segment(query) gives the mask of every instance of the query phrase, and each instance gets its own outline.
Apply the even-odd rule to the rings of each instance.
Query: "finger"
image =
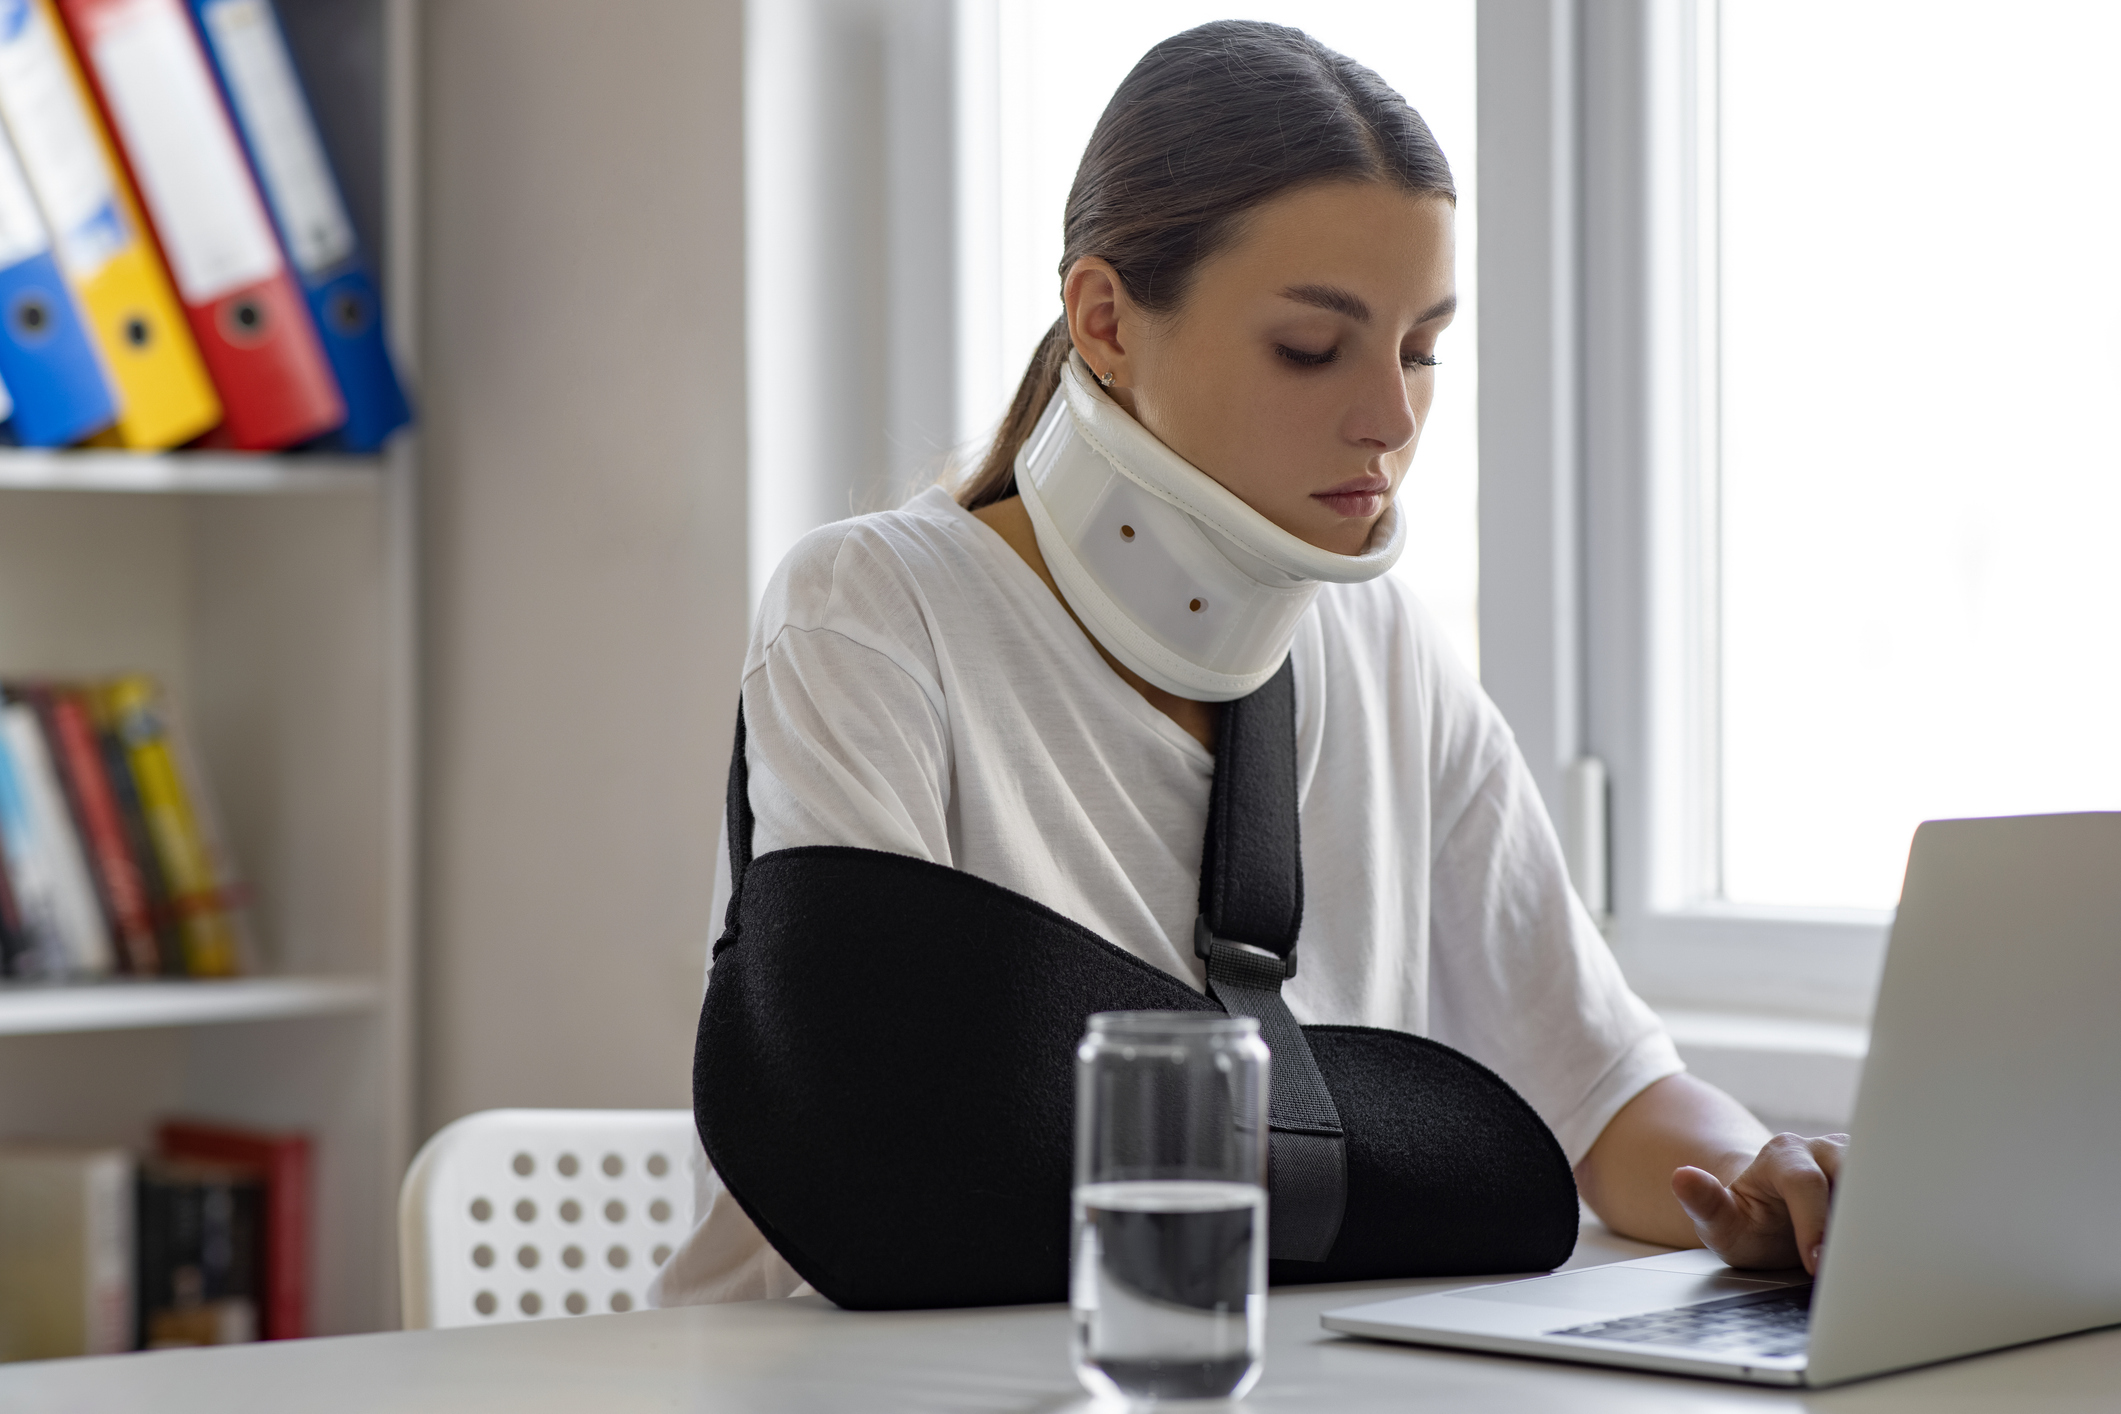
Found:
[[[1807,1144],[1815,1160],[1831,1182],[1837,1182],[1849,1140],[1847,1133],[1835,1133],[1808,1139]]]
[[[1782,1201],[1758,1185],[1749,1193],[1741,1183],[1726,1187],[1710,1172],[1690,1167],[1675,1171],[1673,1183],[1675,1197],[1693,1221],[1702,1243],[1732,1266],[1751,1268],[1787,1268],[1796,1258]]]
[[[1810,1143],[1794,1135],[1778,1135],[1767,1147],[1747,1177],[1771,1191],[1786,1210],[1797,1252],[1807,1272],[1816,1276],[1824,1240],[1831,1199],[1831,1179]]]
[[[1712,1174],[1698,1167],[1684,1166],[1674,1171],[1672,1182],[1674,1195],[1706,1244],[1720,1251],[1726,1237],[1742,1221],[1735,1201],[1723,1183]]]

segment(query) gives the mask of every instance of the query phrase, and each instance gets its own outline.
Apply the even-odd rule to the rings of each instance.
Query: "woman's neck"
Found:
[[[1086,628],[1085,635],[1112,671],[1212,753],[1215,749],[1215,733],[1219,718],[1218,705],[1185,698],[1154,686],[1119,662]],[[1081,622],[1059,590],[1039,548],[1033,524],[1021,498],[1013,496],[971,512],[992,529],[1031,567],[1081,629]]]

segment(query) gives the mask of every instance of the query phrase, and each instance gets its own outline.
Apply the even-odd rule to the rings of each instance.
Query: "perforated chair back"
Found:
[[[459,1119],[432,1136],[409,1167],[400,1195],[400,1246],[404,1326],[412,1330],[633,1310],[641,1305],[644,1288],[690,1226],[693,1188],[688,1166],[696,1143],[689,1110],[648,1110],[491,1110]]]

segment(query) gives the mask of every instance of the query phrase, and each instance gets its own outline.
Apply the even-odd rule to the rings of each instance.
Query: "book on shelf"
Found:
[[[36,684],[24,690],[61,768],[58,773],[79,836],[94,866],[90,871],[123,971],[150,976],[161,972],[161,948],[154,929],[151,900],[143,872],[135,857],[87,705],[82,695]]]
[[[302,1132],[253,1129],[194,1119],[164,1121],[157,1129],[157,1151],[167,1158],[246,1166],[261,1176],[263,1201],[260,1220],[258,1286],[259,1328],[262,1339],[290,1339],[308,1335],[312,1188],[310,1139]]]
[[[215,826],[211,797],[155,680],[137,673],[95,683],[11,682],[0,687],[0,963],[11,978],[90,979],[109,975],[227,977],[248,971],[251,949],[241,889]]]
[[[99,976],[111,970],[111,944],[96,902],[79,836],[70,820],[43,730],[31,705],[10,694],[0,706],[0,751],[5,753],[4,781],[0,781],[0,844],[5,850],[14,896],[23,920],[27,946],[19,953],[23,976]]]
[[[251,1165],[156,1156],[141,1163],[138,1178],[135,1348],[149,1349],[246,1343],[259,1339],[259,1314],[263,1285],[264,1176]]]
[[[135,1348],[134,1275],[135,1163],[125,1149],[105,1146],[0,1144],[0,1361],[115,1353]]]

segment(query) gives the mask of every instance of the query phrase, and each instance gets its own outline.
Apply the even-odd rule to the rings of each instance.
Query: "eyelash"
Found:
[[[1279,356],[1301,367],[1312,368],[1325,366],[1339,360],[1339,351],[1337,347],[1321,353],[1312,353],[1277,344],[1275,350]],[[1439,366],[1442,360],[1432,355],[1403,355],[1402,362],[1404,366],[1429,368]]]

